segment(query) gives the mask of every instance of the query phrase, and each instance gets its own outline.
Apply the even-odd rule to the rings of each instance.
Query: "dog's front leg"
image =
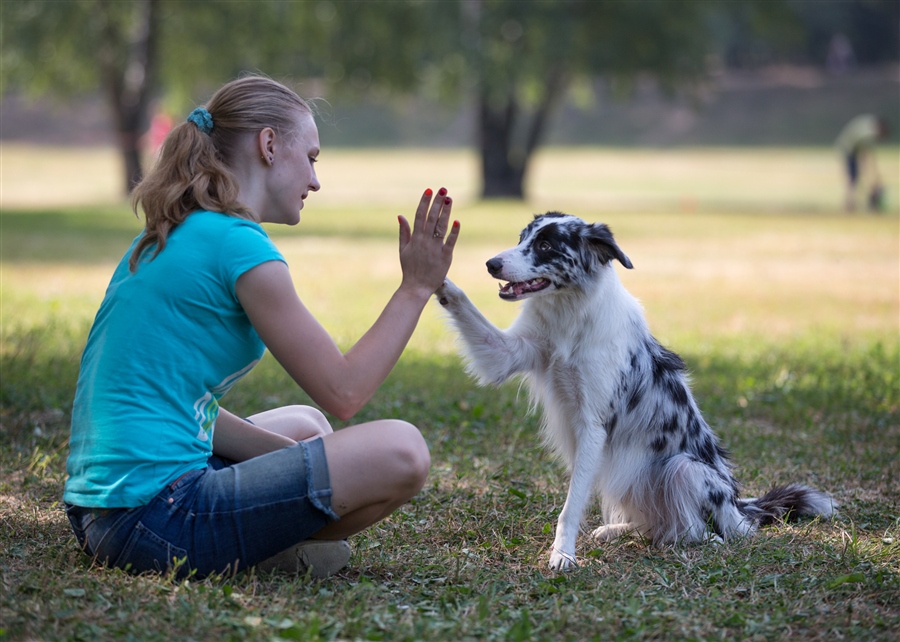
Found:
[[[593,427],[594,435],[591,429],[582,431],[577,443],[575,456],[572,464],[571,477],[566,501],[558,519],[554,542],[550,554],[549,567],[554,570],[568,570],[577,566],[575,548],[582,519],[593,491],[597,468],[604,447],[606,434],[602,428]]]
[[[538,359],[538,350],[534,344],[508,331],[504,332],[488,321],[469,299],[462,290],[446,278],[444,283],[435,293],[439,302],[449,314],[452,322],[464,343],[464,354],[470,374],[476,377],[480,384],[500,385],[514,374],[531,370]]]

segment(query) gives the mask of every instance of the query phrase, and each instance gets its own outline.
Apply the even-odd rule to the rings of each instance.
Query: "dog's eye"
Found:
[[[538,251],[547,252],[553,249],[552,245],[548,240],[543,240],[537,243],[537,247]]]

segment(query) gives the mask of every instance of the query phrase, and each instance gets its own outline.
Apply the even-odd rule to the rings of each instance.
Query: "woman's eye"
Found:
[[[549,242],[545,240],[544,241],[540,241],[538,244],[538,249],[543,252],[546,252],[552,250],[552,246],[550,242]]]
[[[318,162],[316,157],[314,157],[310,156],[309,159],[310,163],[313,164],[317,163]]]

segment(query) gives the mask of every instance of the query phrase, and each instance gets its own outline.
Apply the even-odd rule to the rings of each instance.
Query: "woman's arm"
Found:
[[[220,408],[216,421],[213,439],[213,451],[214,455],[237,461],[242,461],[296,444],[295,440],[281,434],[267,430]]]
[[[253,415],[246,419],[239,417],[221,407],[216,421],[213,443],[213,454],[222,457],[236,461],[242,461],[295,444],[299,441],[309,440],[332,433],[332,428],[319,410],[310,406],[293,405],[270,409]]]
[[[431,203],[430,189],[423,196],[417,209],[413,228],[400,216],[400,258],[403,275],[402,282],[374,324],[346,354],[342,353],[331,337],[301,302],[295,291],[287,266],[280,262],[263,263],[242,275],[236,285],[237,295],[251,322],[271,352],[291,376],[323,409],[341,419],[348,419],[366,404],[393,368],[412,335],[422,311],[433,293],[442,283],[448,271],[459,230],[457,223],[447,233],[451,207],[450,199],[440,195]]]

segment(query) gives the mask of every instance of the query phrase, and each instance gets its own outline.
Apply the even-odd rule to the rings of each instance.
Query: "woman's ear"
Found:
[[[267,127],[261,130],[258,135],[258,144],[261,157],[264,163],[271,165],[274,163],[276,135],[274,129]]]

